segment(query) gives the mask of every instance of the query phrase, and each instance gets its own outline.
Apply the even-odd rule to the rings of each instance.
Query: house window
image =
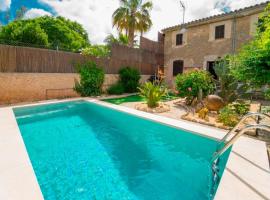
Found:
[[[173,76],[175,76],[179,74],[182,74],[183,73],[184,61],[182,60],[177,60],[173,62]]]
[[[221,26],[216,26],[215,29],[215,39],[223,39],[225,36],[225,25],[219,25]]]
[[[183,34],[177,34],[176,37],[176,46],[182,45],[183,43]]]

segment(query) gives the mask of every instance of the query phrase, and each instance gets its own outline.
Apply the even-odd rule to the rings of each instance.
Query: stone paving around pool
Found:
[[[214,200],[263,200],[270,199],[270,172],[266,146],[265,142],[242,136],[234,145],[216,195]],[[26,150],[12,110],[15,106],[6,107],[0,108],[1,117],[0,118],[0,175],[0,199],[11,200],[34,200],[43,199],[39,186]],[[221,139],[227,131],[203,125],[182,120],[178,118],[184,110],[178,109],[173,109],[165,115],[175,115],[178,120],[164,116],[165,113],[158,115],[142,112],[129,107],[133,107],[132,104],[118,106],[95,99],[85,98],[76,99],[48,101],[32,104],[37,105],[83,99],[89,101],[140,117],[152,120],[178,128],[188,130],[194,133],[217,139]],[[173,102],[168,103],[174,107]]]

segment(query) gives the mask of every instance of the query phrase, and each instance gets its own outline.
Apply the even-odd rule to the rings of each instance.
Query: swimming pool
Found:
[[[127,199],[138,200],[172,200],[176,199],[191,200],[202,200],[211,199],[209,193],[211,185],[212,176],[210,159],[216,149],[217,141],[188,132],[105,107],[97,104],[84,101],[69,102],[29,107],[14,108],[15,115],[32,164],[45,200],[63,200],[67,199],[78,200],[123,200]],[[229,153],[228,151],[222,158],[220,164],[220,173],[223,172]]]

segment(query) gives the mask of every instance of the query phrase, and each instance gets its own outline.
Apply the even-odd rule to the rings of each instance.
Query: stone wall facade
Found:
[[[164,46],[164,70],[166,79],[169,85],[173,86],[174,79],[173,72],[173,61],[180,60],[184,61],[184,72],[195,68],[208,70],[208,62],[212,62],[226,55],[235,53],[242,45],[247,43],[254,35],[259,16],[263,11],[266,5],[265,3],[248,9],[243,9],[236,12],[232,12],[231,14],[226,14],[192,22],[185,25],[186,30],[183,34],[183,44],[176,47],[176,35],[180,33],[181,27],[177,26],[165,29],[163,31],[165,37]],[[215,27],[221,25],[225,25],[224,38],[222,39],[215,39]]]
[[[79,95],[73,90],[74,84],[74,80],[79,78],[78,74],[72,73],[0,73],[0,105],[6,104],[10,104],[22,102],[30,102],[42,100],[59,98],[72,97],[78,97]],[[104,83],[103,90],[105,90],[111,85],[118,81],[118,74],[106,74]],[[149,75],[141,75],[141,82],[145,82],[149,77]]]

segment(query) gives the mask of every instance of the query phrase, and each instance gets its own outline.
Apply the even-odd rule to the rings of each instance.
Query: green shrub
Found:
[[[140,79],[140,74],[138,70],[134,68],[129,67],[125,67],[121,69],[120,68],[119,74],[120,78],[120,82],[122,83],[124,87],[124,91],[128,93],[137,92],[138,90],[139,83]]]
[[[218,117],[218,121],[223,123],[224,125],[228,126],[233,127],[238,123],[239,119],[239,115],[233,110],[228,106],[225,106],[225,107],[221,109],[219,114]]]
[[[96,64],[95,62],[88,62],[86,63],[77,65],[77,71],[80,75],[80,81],[75,80],[75,85],[74,89],[83,96],[96,96],[101,94],[102,90],[102,86],[104,81],[104,77],[105,77],[103,69],[99,68]]]
[[[247,44],[240,48],[238,52],[234,57],[233,62],[231,67],[232,75],[236,77],[236,79],[240,81],[245,82],[250,85],[254,88],[260,88],[266,86],[270,87],[270,39],[270,14],[269,16],[270,10],[270,3],[266,8],[264,13],[259,17],[258,23],[257,32],[253,38]]]
[[[124,87],[122,83],[120,82],[119,82],[115,84],[110,86],[107,91],[109,93],[107,94],[112,94],[119,95],[124,93]]]
[[[244,102],[240,101],[235,101],[237,102],[234,102],[230,104],[229,105],[230,108],[235,111],[238,115],[242,116],[248,113],[249,109],[250,109],[250,105]]]
[[[88,55],[98,57],[106,57],[110,56],[110,48],[106,45],[91,45],[83,49],[82,50],[82,54],[84,55]]]
[[[238,80],[235,79],[234,76],[231,75],[230,65],[230,61],[231,57],[229,56],[225,56],[224,58],[220,59],[217,62],[216,60],[214,68],[216,75],[217,73],[218,79],[217,84],[219,85],[219,89],[216,92],[218,96],[222,97],[225,103],[230,103],[234,101],[239,97],[238,90],[237,90],[239,85]]]
[[[262,106],[261,111],[262,113],[269,114],[270,112],[270,106]]]
[[[267,89],[265,93],[265,98],[268,100],[270,100],[270,89]]]
[[[176,82],[176,89],[178,90],[180,98],[181,97],[186,97],[188,105],[189,104],[191,104],[194,99],[200,95],[200,90],[202,91],[202,95],[203,97],[208,95],[209,94],[214,91],[215,86],[212,79],[210,75],[207,71],[203,70],[196,70],[185,73],[177,75],[175,82]]]
[[[153,108],[158,106],[158,104],[162,97],[166,95],[167,93],[167,89],[161,85],[152,83],[153,82],[145,82],[139,89],[140,93],[140,97],[141,96],[146,99],[146,100],[148,107]]]
[[[242,116],[248,113],[250,105],[244,102],[238,101],[230,104],[221,109],[218,118],[218,120],[224,124],[224,125],[232,127],[236,125],[239,121]]]

